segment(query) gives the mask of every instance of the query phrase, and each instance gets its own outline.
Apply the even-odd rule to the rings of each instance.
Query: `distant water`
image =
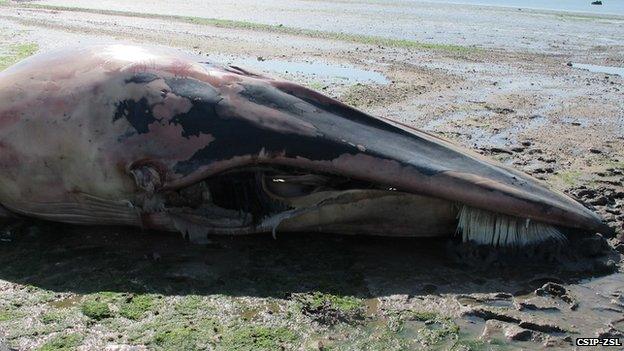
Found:
[[[442,3],[467,4],[472,5],[483,5],[509,7],[532,9],[555,10],[560,11],[598,13],[605,14],[624,15],[624,0],[602,0],[603,5],[591,5],[592,0],[414,0],[423,2]]]
[[[590,64],[573,63],[572,66],[573,67],[590,71],[596,73],[602,73],[614,75],[618,75],[624,78],[624,67],[602,66]]]

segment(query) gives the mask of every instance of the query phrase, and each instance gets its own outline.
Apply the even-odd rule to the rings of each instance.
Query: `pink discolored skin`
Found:
[[[599,217],[567,196],[548,189],[537,180],[414,128],[367,115],[319,93],[293,83],[260,76],[238,68],[196,62],[178,55],[149,48],[121,45],[106,45],[64,50],[34,56],[0,73],[0,204],[13,212],[46,219],[83,224],[125,224],[169,229],[164,215],[145,211],[144,195],[182,188],[235,167],[258,165],[291,166],[315,172],[334,174],[393,187],[401,191],[462,203],[473,207],[560,226],[597,231],[607,230]],[[147,189],[137,185],[131,173],[142,166],[156,170],[158,180]]]

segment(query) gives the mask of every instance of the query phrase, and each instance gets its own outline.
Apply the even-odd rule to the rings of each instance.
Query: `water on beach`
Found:
[[[618,0],[603,0],[601,5],[592,5],[593,0],[425,0],[426,2],[475,5],[485,5],[492,6],[513,7],[530,9],[553,10],[558,11],[581,12],[620,15],[624,15],[624,1]],[[415,0],[421,2],[421,0]]]
[[[613,75],[618,75],[624,78],[624,67],[604,66],[590,64],[572,63],[572,67],[585,70],[596,73],[603,73]]]

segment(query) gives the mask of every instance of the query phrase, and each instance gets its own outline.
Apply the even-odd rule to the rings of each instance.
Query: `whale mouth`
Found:
[[[207,232],[211,234],[243,234],[259,232],[274,232],[280,229],[291,231],[327,231],[328,219],[324,219],[321,209],[337,201],[348,202],[347,196],[355,203],[364,199],[376,198],[383,194],[387,196],[408,195],[389,185],[383,185],[330,174],[311,173],[305,170],[285,167],[246,167],[231,170],[209,177],[193,184],[165,194],[164,206],[174,219],[178,230]],[[297,221],[293,219],[308,216],[315,212],[317,219],[314,223],[309,219]],[[364,234],[370,234],[365,225],[360,223],[358,231]],[[369,212],[379,211],[380,208],[371,208]],[[200,225],[196,231],[192,224]],[[344,212],[342,217],[349,217]],[[350,232],[357,232],[354,228]],[[379,232],[374,234],[385,235]],[[335,217],[332,222],[337,222]]]
[[[566,238],[556,229],[549,225],[478,209],[455,202],[408,192],[389,184],[379,184],[333,174],[312,173],[303,169],[265,166],[234,169],[212,176],[188,186],[164,193],[163,206],[174,227],[193,242],[202,242],[208,234],[237,235],[270,232],[275,236],[278,232],[319,232],[345,234],[408,237],[434,237],[460,235],[463,240],[495,246],[510,246],[531,244],[550,240],[562,241]]]

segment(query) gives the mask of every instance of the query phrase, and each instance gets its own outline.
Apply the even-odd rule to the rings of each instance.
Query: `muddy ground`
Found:
[[[31,54],[64,46],[106,42],[126,42],[169,46],[211,60],[241,64],[266,73],[298,81],[373,114],[398,120],[437,134],[531,174],[596,210],[615,231],[610,237],[572,237],[569,246],[518,252],[493,251],[458,244],[455,240],[400,240],[322,235],[291,235],[215,238],[205,245],[193,245],[172,234],[147,232],[129,228],[90,228],[31,221],[4,223],[0,231],[0,348],[55,350],[259,350],[346,350],[453,349],[458,350],[571,349],[577,337],[614,336],[624,339],[624,276],[620,252],[624,252],[624,77],[575,68],[576,63],[624,67],[624,17],[391,1],[308,1],[284,2],[275,0],[260,7],[255,3],[132,1],[5,1],[0,3],[0,68]]]

